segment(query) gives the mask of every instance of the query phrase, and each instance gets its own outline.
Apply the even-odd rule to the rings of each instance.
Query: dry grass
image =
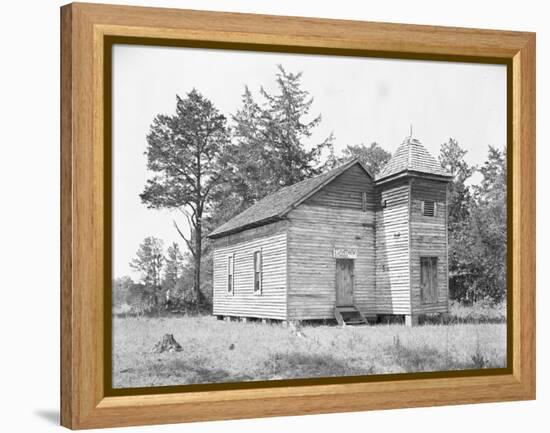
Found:
[[[450,319],[457,323],[505,323],[507,306],[506,302],[494,305],[492,305],[486,302],[479,302],[469,306],[465,306],[453,300],[450,305]]]
[[[277,324],[222,322],[210,316],[173,318],[115,318],[113,324],[113,387],[135,387],[298,378],[380,374],[389,373],[504,367],[506,362],[506,325],[502,323],[428,325],[411,328],[396,324],[359,327],[306,326],[301,329],[306,338],[297,337],[290,329]],[[166,333],[171,333],[183,347],[183,352],[151,354],[152,347]]]

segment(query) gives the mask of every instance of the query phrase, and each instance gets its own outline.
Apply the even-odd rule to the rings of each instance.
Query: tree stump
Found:
[[[174,338],[172,334],[165,334],[162,339],[162,340],[156,343],[152,350],[153,353],[174,352],[178,352],[183,350],[181,346]]]

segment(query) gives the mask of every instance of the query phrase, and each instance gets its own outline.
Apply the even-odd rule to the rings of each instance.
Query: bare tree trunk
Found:
[[[197,312],[201,303],[202,305],[202,293],[200,289],[201,279],[201,271],[202,249],[202,228],[200,219],[200,215],[197,222],[195,242],[194,273],[194,286],[197,303]]]
[[[197,153],[197,170],[196,177],[197,183],[196,188],[199,200],[196,203],[196,217],[195,258],[194,283],[195,287],[197,304],[197,312],[199,312],[202,302],[202,298],[200,289],[201,277],[202,242],[202,221],[203,207],[201,187],[201,157],[200,153]]]

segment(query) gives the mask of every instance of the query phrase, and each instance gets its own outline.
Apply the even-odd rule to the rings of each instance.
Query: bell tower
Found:
[[[376,295],[378,314],[404,315],[407,324],[412,325],[417,322],[418,316],[429,313],[448,313],[448,242],[447,231],[448,183],[453,179],[418,140],[412,137],[412,124],[411,135],[405,138],[376,180],[376,186],[379,205],[376,215]]]

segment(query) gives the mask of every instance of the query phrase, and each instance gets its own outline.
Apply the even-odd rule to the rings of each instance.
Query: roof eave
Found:
[[[382,177],[375,180],[375,183],[379,185],[385,183],[402,178],[407,177],[413,177],[431,179],[446,182],[450,182],[455,177],[451,175],[445,175],[433,173],[429,173],[407,169],[405,170]]]
[[[210,239],[215,239],[223,237],[240,232],[253,228],[281,220],[283,217],[279,214],[273,216],[237,227],[230,229],[218,232],[215,231],[205,236]]]

